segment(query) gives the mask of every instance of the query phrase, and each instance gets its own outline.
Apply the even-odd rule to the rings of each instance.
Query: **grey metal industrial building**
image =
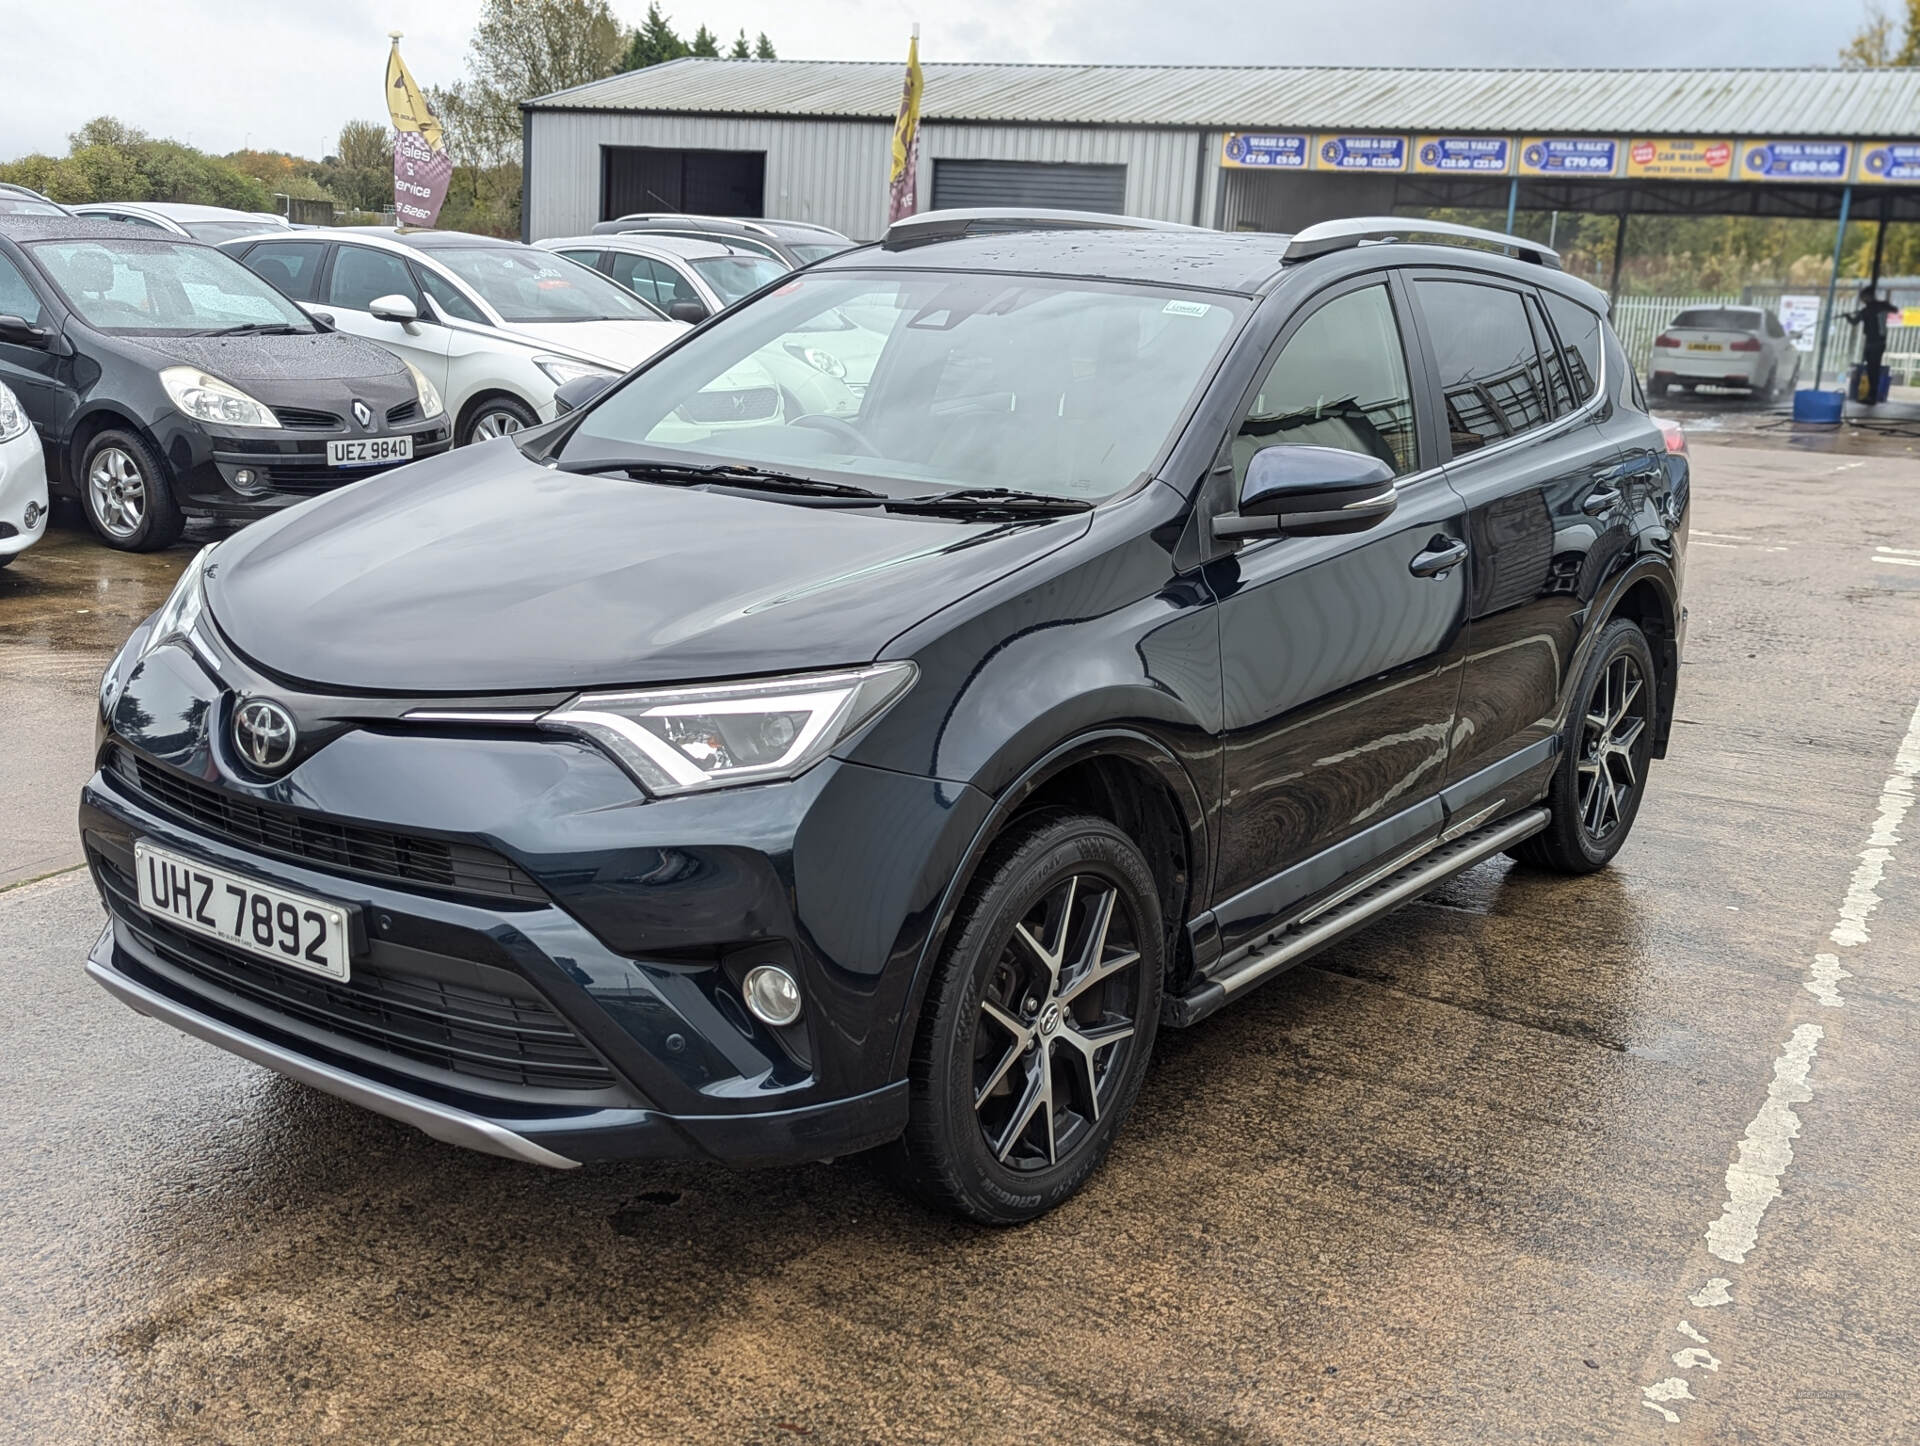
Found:
[[[1873,195],[1879,217],[1920,218],[1920,70],[1516,70],[927,64],[918,192],[924,207],[1000,204],[1072,206],[1229,228],[1289,229],[1333,215],[1391,211],[1395,205],[1461,205],[1573,210],[1838,216],[1854,195]],[[904,68],[895,63],[686,59],[620,75],[525,103],[525,229],[532,238],[572,233],[627,211],[680,210],[813,220],[865,239],[883,231],[889,144]]]

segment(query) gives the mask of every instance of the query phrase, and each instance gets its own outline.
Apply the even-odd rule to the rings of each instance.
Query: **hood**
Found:
[[[522,339],[553,350],[593,358],[624,372],[651,356],[691,328],[685,323],[666,320],[604,320],[572,322],[510,323],[510,331]]]
[[[157,368],[174,365],[192,365],[245,389],[249,383],[276,382],[354,381],[401,377],[412,391],[410,376],[394,354],[370,342],[341,333],[218,337],[125,336],[117,339],[143,355]]]
[[[776,500],[564,473],[530,463],[504,438],[392,471],[261,521],[220,544],[208,581],[208,605],[220,629],[245,656],[272,672],[320,690],[469,694],[528,692],[744,676],[864,663],[912,623],[1081,536],[1090,523],[1084,514],[1021,527],[799,506]]]

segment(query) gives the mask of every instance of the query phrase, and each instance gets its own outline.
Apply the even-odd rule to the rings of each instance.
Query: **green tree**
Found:
[[[754,58],[761,60],[773,60],[777,58],[774,47],[766,34],[762,32],[757,35],[754,52]]]
[[[261,180],[231,163],[175,141],[154,139],[113,117],[98,117],[81,126],[70,138],[70,153],[62,159],[35,154],[0,168],[0,178],[31,186],[63,202],[162,200],[204,203],[249,210],[265,210],[271,206],[271,191]]]
[[[752,53],[743,28],[741,29],[726,58],[737,60],[744,60],[752,58]]]
[[[696,57],[716,58],[720,55],[718,38],[702,23],[698,28],[689,46],[689,54]]]
[[[1878,0],[1871,0],[1861,28],[1839,55],[1842,65],[1848,68],[1874,68],[1892,66],[1913,66],[1920,63],[1920,0],[1904,0],[1897,30],[1895,17],[1889,15]]]
[[[657,0],[653,0],[641,25],[632,33],[621,66],[622,70],[634,70],[684,57],[690,53],[689,46],[672,28],[669,18],[663,14]]]
[[[487,167],[519,162],[522,136],[520,102],[594,81],[619,71],[626,37],[606,0],[486,0],[468,47],[466,78],[449,87],[432,89],[429,100],[446,128],[449,153],[456,162]]]
[[[378,211],[391,204],[393,194],[391,130],[376,120],[348,121],[339,132],[334,155],[326,158],[318,169],[319,179],[340,203],[355,210]]]

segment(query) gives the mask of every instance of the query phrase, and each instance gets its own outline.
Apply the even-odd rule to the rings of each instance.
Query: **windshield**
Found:
[[[1152,464],[1244,313],[1245,302],[1134,286],[990,274],[835,272],[797,275],[780,289],[720,318],[591,409],[563,447],[566,462],[642,458],[834,472],[868,486],[884,481],[1019,490],[1095,502],[1130,486]]]
[[[695,259],[690,263],[726,304],[731,304],[785,274],[789,269],[770,259],[757,256],[730,255]]]
[[[1671,325],[1676,329],[1714,330],[1742,332],[1758,332],[1762,329],[1761,314],[1755,311],[1723,308],[1698,308],[1682,311]]]
[[[35,198],[0,192],[0,214],[15,215],[58,216],[68,214],[56,204]]]
[[[201,244],[131,236],[125,239],[44,241],[29,244],[35,258],[87,324],[109,333],[194,334],[252,325],[284,326],[304,332],[318,330],[304,312],[228,255]]]
[[[794,253],[802,264],[810,263],[839,253],[850,248],[852,243],[847,241],[820,243],[787,243],[787,249]]]
[[[527,247],[436,247],[430,254],[468,284],[509,323],[565,322],[618,319],[659,320],[659,313],[630,292],[592,270],[556,254]]]
[[[264,220],[249,219],[245,220],[201,221],[182,222],[184,229],[194,238],[213,245],[240,237],[272,232],[278,233],[289,229]]]

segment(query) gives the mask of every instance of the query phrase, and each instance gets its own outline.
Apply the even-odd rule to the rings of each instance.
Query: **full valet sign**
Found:
[[[394,31],[387,65],[386,90],[391,118],[394,126],[394,202],[398,224],[426,228],[435,225],[449,188],[452,164],[444,148],[444,131],[399,53],[400,33]]]

